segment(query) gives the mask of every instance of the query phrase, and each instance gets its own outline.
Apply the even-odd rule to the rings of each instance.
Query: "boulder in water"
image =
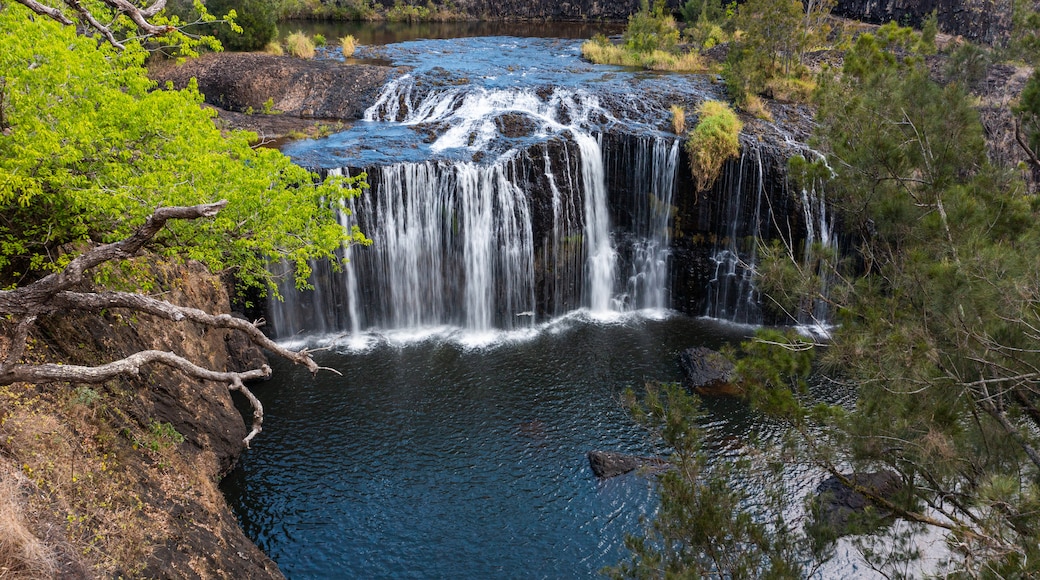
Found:
[[[683,373],[682,383],[684,387],[701,395],[724,395],[739,396],[743,394],[743,390],[733,382],[734,364],[722,354],[709,348],[697,346],[684,350],[680,355],[680,363]]]
[[[612,452],[594,450],[587,453],[590,466],[597,477],[606,479],[627,473],[640,468],[647,467],[658,469],[666,468],[669,464],[666,460],[654,457],[641,457]]]
[[[817,524],[825,525],[838,534],[850,533],[849,524],[854,515],[863,513],[868,507],[873,507],[874,503],[869,497],[856,489],[861,489],[874,496],[887,499],[892,497],[902,489],[902,481],[899,475],[892,471],[882,470],[883,471],[850,474],[845,476],[851,482],[851,487],[845,484],[836,476],[830,476],[818,485],[816,491],[817,497],[814,501],[818,503]]]

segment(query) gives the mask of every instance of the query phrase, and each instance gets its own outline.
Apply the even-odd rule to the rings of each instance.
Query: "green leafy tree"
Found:
[[[224,49],[236,51],[251,51],[260,50],[277,37],[277,22],[282,3],[262,0],[207,0],[204,5],[190,0],[176,0],[168,5],[168,10],[187,23],[199,21],[202,13],[206,12],[217,15],[234,14],[235,28],[217,23],[200,23],[191,29],[193,33],[213,36],[219,41]]]
[[[0,383],[65,381],[94,383],[137,372],[142,364],[165,364],[201,379],[225,381],[231,389],[244,391],[256,407],[254,428],[246,442],[258,432],[263,412],[242,381],[268,375],[267,366],[242,373],[221,373],[202,368],[172,353],[148,351],[95,367],[33,363],[22,359],[25,343],[37,317],[70,310],[97,311],[122,307],[173,321],[187,321],[244,332],[250,340],[314,371],[319,369],[306,351],[291,352],[268,340],[252,322],[175,306],[156,297],[104,288],[104,267],[136,256],[147,248],[159,256],[196,259],[215,271],[231,273],[240,283],[265,290],[276,286],[266,265],[282,259],[294,265],[298,284],[306,284],[310,260],[331,258],[343,244],[367,241],[356,229],[345,232],[336,219],[340,201],[361,192],[359,178],[320,182],[275,150],[251,147],[256,135],[240,132],[221,133],[212,122],[212,112],[202,106],[202,96],[193,87],[182,91],[157,89],[144,73],[145,52],[137,41],[116,37],[112,43],[81,35],[59,18],[34,18],[21,3],[0,4],[0,119],[0,279],[0,309],[10,346],[0,362]],[[84,291],[92,281],[99,284],[96,291]],[[104,38],[102,29],[84,28]]]
[[[654,7],[650,7],[649,0],[642,0],[641,10],[630,17],[627,28],[623,36],[626,48],[638,53],[650,53],[656,50],[668,52],[674,50],[679,38],[679,32],[673,17],[665,12],[665,4],[663,0],[655,0]]]

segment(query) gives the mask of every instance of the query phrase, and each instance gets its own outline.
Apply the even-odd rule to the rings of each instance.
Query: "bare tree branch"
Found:
[[[181,371],[195,379],[229,383],[229,389],[242,392],[250,402],[254,411],[252,429],[244,440],[246,446],[262,430],[263,408],[259,401],[244,385],[245,381],[270,377],[271,369],[267,365],[244,372],[218,372],[203,368],[174,353],[154,350],[145,350],[113,362],[95,367],[46,363],[48,364],[6,366],[0,373],[0,384],[9,384],[17,382],[42,383],[63,381],[96,384],[123,376],[139,376],[142,366],[152,363],[162,364]]]
[[[140,7],[127,0],[102,0],[104,4],[115,10],[117,14],[125,14],[135,25],[143,37],[156,37],[173,32],[177,28],[170,26],[153,24],[149,19],[154,17],[165,8],[166,0],[158,0],[149,7]],[[63,0],[64,4],[81,19],[83,25],[98,32],[112,45],[121,50],[125,48],[123,42],[118,39],[111,27],[98,21],[94,13],[78,0]],[[37,0],[14,0],[38,14],[50,18],[64,25],[70,26],[76,24],[62,9],[45,4]]]
[[[145,350],[115,361],[97,366],[54,364],[25,364],[20,362],[29,335],[38,315],[74,310],[96,312],[110,308],[122,308],[176,322],[190,321],[211,328],[221,328],[244,333],[252,343],[306,368],[313,373],[323,369],[312,359],[308,350],[292,351],[277,344],[258,330],[263,321],[251,322],[226,314],[213,315],[197,308],[178,306],[156,298],[128,292],[83,292],[72,290],[89,282],[88,270],[109,261],[134,257],[172,219],[192,220],[216,215],[227,201],[184,207],[165,207],[156,209],[140,228],[123,240],[95,247],[74,258],[64,270],[49,275],[26,286],[0,292],[0,314],[21,317],[11,334],[11,344],[5,359],[0,362],[0,385],[22,382],[59,382],[100,383],[118,377],[139,375],[143,365],[160,364],[176,369],[195,379],[225,383],[230,391],[238,391],[248,399],[253,410],[252,428],[244,440],[246,447],[262,429],[263,406],[245,385],[246,381],[268,377],[272,371],[267,365],[243,372],[221,372],[203,368],[175,353],[156,350]]]

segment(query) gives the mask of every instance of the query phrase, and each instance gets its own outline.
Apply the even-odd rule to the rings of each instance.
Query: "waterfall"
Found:
[[[603,313],[611,310],[615,274],[616,254],[610,235],[610,222],[607,207],[607,195],[604,168],[600,143],[588,135],[575,131],[574,136],[578,143],[580,151],[582,183],[584,187],[585,237],[588,277],[588,306],[594,313]]]
[[[645,308],[668,309],[669,212],[678,169],[678,139],[662,137],[644,138],[617,163],[630,168],[642,196],[629,202],[640,219],[624,233],[613,222],[602,134],[594,131],[595,122],[613,118],[595,96],[577,89],[422,89],[407,75],[389,84],[365,116],[368,123],[390,123],[419,132],[433,125],[442,129],[425,141],[430,159],[356,169],[367,171],[370,189],[343,207],[352,214],[344,222],[357,223],[374,244],[369,247],[344,249],[345,265],[339,274],[315,264],[315,289],[301,294],[285,289],[286,303],[271,303],[272,317],[279,336],[304,331],[325,333],[451,327],[477,332],[523,328],[582,307],[598,317],[607,313]]]
[[[759,147],[744,147],[735,168],[731,167],[713,187],[713,194],[723,200],[723,211],[721,215],[725,216],[725,229],[716,242],[710,259],[713,266],[713,274],[709,282],[706,316],[747,324],[761,324],[763,320],[758,290],[755,286],[755,271],[757,256],[757,244],[760,237],[763,203],[765,195],[764,168]]]
[[[801,189],[801,198],[806,231],[802,260],[805,265],[812,267],[818,278],[818,295],[809,297],[806,304],[798,314],[798,324],[814,334],[829,335],[830,306],[824,297],[828,296],[831,278],[831,274],[828,264],[836,257],[839,250],[834,232],[834,222],[828,211],[825,190],[822,180],[814,179],[812,183]]]

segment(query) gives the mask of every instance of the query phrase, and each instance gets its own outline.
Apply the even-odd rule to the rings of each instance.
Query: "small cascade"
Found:
[[[761,324],[763,320],[759,292],[755,285],[755,269],[757,257],[757,243],[761,233],[762,207],[765,200],[765,179],[761,150],[757,147],[743,147],[739,160],[730,163],[730,167],[713,187],[712,194],[723,200],[722,215],[727,217],[724,232],[716,241],[710,258],[714,272],[709,282],[706,316],[744,324]]]
[[[839,249],[834,231],[834,222],[828,211],[823,181],[815,178],[811,184],[801,189],[801,198],[806,230],[802,261],[806,266],[813,267],[819,281],[818,295],[807,298],[806,303],[798,313],[798,324],[818,334],[827,334],[830,323],[830,306],[824,297],[828,296],[831,277],[831,273],[827,263],[838,255]]]

